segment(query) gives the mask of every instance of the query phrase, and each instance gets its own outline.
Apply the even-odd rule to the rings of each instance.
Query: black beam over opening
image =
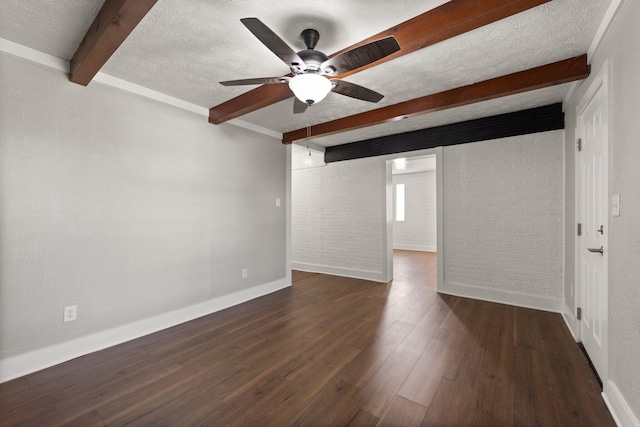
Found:
[[[400,153],[459,144],[482,141],[554,130],[564,129],[564,115],[561,102],[550,105],[509,113],[451,124],[409,132],[375,138],[326,148],[325,159],[326,163],[376,156]]]

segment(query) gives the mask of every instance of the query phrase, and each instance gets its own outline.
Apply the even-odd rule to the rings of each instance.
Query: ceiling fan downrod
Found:
[[[306,29],[302,31],[301,36],[307,49],[314,49],[317,44],[319,40],[320,36],[318,31],[314,29]]]

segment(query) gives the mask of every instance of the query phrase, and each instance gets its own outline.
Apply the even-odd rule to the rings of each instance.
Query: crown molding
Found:
[[[92,81],[97,83],[141,96],[197,114],[208,118],[209,114],[209,109],[205,107],[186,101],[110,75],[103,72],[98,72]],[[0,52],[20,58],[64,73],[68,76],[70,68],[70,62],[65,60],[8,40],[0,37]],[[230,124],[272,137],[282,139],[282,134],[241,120],[236,119],[229,122]]]
[[[625,0],[613,0],[609,6],[592,42],[587,52],[588,62],[590,63],[593,56],[604,36],[606,32],[611,25],[618,11],[621,7]]]

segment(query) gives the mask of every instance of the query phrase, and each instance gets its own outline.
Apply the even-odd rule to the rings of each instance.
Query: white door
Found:
[[[606,382],[607,366],[608,287],[607,281],[609,220],[608,203],[608,132],[607,89],[603,79],[598,79],[599,83],[590,91],[582,104],[581,113],[578,119],[578,135],[581,140],[581,151],[577,152],[578,166],[578,221],[582,228],[577,247],[578,279],[578,303],[581,308],[580,339],[601,379]]]

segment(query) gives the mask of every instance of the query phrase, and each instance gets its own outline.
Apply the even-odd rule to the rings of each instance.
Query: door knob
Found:
[[[601,248],[587,248],[589,252],[596,253],[601,253],[599,254],[603,255],[603,246],[599,247]]]

